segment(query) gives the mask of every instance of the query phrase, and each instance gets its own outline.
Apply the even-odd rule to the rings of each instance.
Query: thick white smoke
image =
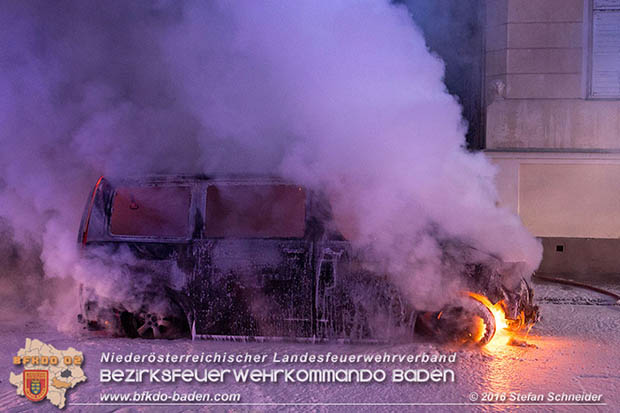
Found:
[[[458,101],[445,90],[442,60],[428,51],[422,34],[415,26],[406,8],[383,1],[336,0],[327,2],[308,1],[214,2],[27,2],[3,3],[0,17],[0,214],[14,231],[11,242],[40,247],[47,275],[81,279],[92,276],[79,262],[74,243],[80,214],[90,188],[99,174],[119,175],[162,172],[248,172],[277,173],[329,193],[336,213],[357,246],[365,249],[404,286],[410,285],[412,299],[434,298],[443,287],[439,239],[453,238],[508,261],[524,261],[530,271],[539,266],[541,247],[514,215],[496,206],[495,169],[483,155],[465,152],[465,129]]]

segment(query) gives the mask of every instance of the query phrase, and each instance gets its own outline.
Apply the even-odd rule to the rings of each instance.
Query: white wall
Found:
[[[506,207],[519,214],[527,228],[535,235],[541,237],[596,238],[620,238],[620,153],[559,153],[487,152],[487,154],[498,167],[497,184],[502,206]]]

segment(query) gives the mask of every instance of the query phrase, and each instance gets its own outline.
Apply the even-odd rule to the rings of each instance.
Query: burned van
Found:
[[[271,177],[154,176],[131,179],[99,179],[87,203],[80,227],[78,239],[86,256],[131,256],[117,264],[124,267],[132,297],[125,302],[98,296],[92,285],[81,286],[81,314],[77,317],[89,329],[116,335],[150,338],[172,338],[185,335],[197,338],[260,340],[269,337],[314,341],[331,340],[411,340],[416,331],[442,335],[442,329],[466,338],[476,336],[472,320],[483,320],[487,327],[477,341],[483,343],[489,341],[495,329],[492,313],[476,300],[459,300],[441,318],[407,301],[386,275],[371,273],[334,224],[328,200],[320,193],[308,190],[294,183]],[[487,297],[494,303],[502,301],[508,318],[530,323],[536,320],[536,309],[532,304],[531,291],[524,280],[510,290],[497,281],[496,269],[473,261],[465,275],[472,290]]]

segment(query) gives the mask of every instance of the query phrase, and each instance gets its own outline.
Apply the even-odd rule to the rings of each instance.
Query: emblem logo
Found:
[[[49,376],[49,372],[46,370],[23,370],[23,387],[24,395],[31,401],[36,402],[44,400],[48,392]]]

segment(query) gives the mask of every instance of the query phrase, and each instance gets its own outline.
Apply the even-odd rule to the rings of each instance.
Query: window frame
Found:
[[[586,0],[585,3],[586,9],[585,18],[588,26],[587,33],[587,55],[585,57],[587,68],[586,97],[588,100],[607,101],[615,101],[620,100],[620,89],[616,95],[599,95],[595,94],[593,88],[594,78],[594,20],[596,13],[607,12],[612,12],[617,13],[620,18],[620,3],[612,9],[595,8],[595,0]],[[620,66],[618,69],[620,77]]]

